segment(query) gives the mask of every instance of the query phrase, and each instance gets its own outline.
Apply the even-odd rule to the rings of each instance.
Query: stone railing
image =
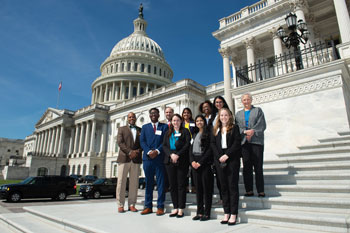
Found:
[[[98,108],[101,109],[109,111],[107,110],[109,110],[109,106],[104,105],[100,104],[98,104],[96,103],[80,109],[75,112],[75,115],[78,115],[90,110]]]
[[[220,29],[228,25],[245,18],[257,12],[282,0],[262,0],[250,6],[248,6],[233,14],[227,17],[225,17],[219,20],[220,25]]]

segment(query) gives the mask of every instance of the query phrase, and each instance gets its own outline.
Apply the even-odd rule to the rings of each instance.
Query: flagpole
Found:
[[[56,109],[58,109],[59,105],[59,101],[60,93],[62,86],[62,81],[60,81],[58,89],[58,93],[57,102]]]

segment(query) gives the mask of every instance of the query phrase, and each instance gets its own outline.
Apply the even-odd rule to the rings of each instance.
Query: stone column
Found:
[[[230,54],[229,53],[231,52],[229,48],[221,48],[219,51],[223,58],[223,64],[224,82],[224,97],[231,111],[233,110],[233,105],[231,91],[231,83],[230,64],[229,58]]]
[[[108,90],[108,84],[105,84],[105,89],[104,98],[103,102],[107,102]]]
[[[254,48],[255,42],[254,38],[252,37],[244,40],[243,43],[245,44],[247,53],[247,57],[248,73],[249,79],[255,82],[257,81],[256,78],[255,70],[251,70],[255,68],[254,67],[250,67],[255,64]]]
[[[96,95],[95,91],[96,92],[94,88],[92,91],[92,95],[91,104],[94,104],[95,100],[95,93]]]
[[[238,87],[237,83],[237,79],[235,65],[234,59],[232,57],[231,63],[230,61],[232,72],[232,78],[233,76],[232,80],[233,84],[233,88],[237,88]],[[232,84],[231,85],[232,87]],[[234,101],[233,102],[234,104]]]
[[[35,147],[35,151],[34,151],[36,155],[39,151],[40,141],[40,132],[36,134],[37,138],[36,136]]]
[[[44,132],[40,132],[40,140],[39,153],[42,154],[43,153],[44,143],[44,136],[45,136]]]
[[[84,136],[85,127],[83,121],[81,124],[80,138],[79,143],[79,149],[78,151],[79,153],[83,152],[84,140],[85,137]]]
[[[62,123],[60,130],[60,137],[58,147],[58,154],[57,152],[58,156],[59,156],[63,154],[63,149],[64,145],[65,135],[64,125]]]
[[[128,99],[132,99],[132,93],[133,95],[132,87],[132,83],[133,82],[129,81],[129,86]]]
[[[88,152],[89,150],[90,135],[91,131],[90,133],[90,128],[91,124],[90,121],[87,121],[86,124],[86,128],[85,139],[85,143],[83,152]]]
[[[125,96],[125,92],[124,88],[123,81],[121,81],[120,88],[120,100],[124,100]]]
[[[333,0],[335,8],[337,19],[341,37],[341,42],[344,43],[350,42],[350,19],[348,9],[345,0]]]
[[[75,132],[74,147],[73,153],[77,153],[78,151],[78,145],[79,139],[78,141],[79,135],[80,126],[78,123],[76,126]]]
[[[53,150],[54,155],[55,153],[56,155],[58,151],[57,147],[58,149],[59,138],[59,134],[60,132],[59,127],[58,125],[55,129],[56,133],[55,138],[55,142]]]
[[[138,82],[137,85],[137,96],[141,95],[140,94],[140,85],[141,87],[140,82]]]
[[[93,120],[92,125],[91,135],[90,150],[89,152],[95,152],[95,138],[96,124],[96,120]]]
[[[120,86],[118,88],[118,83],[117,83],[115,91],[116,91],[115,96],[115,100],[118,100],[120,95],[120,90],[119,92]]]
[[[73,128],[72,126],[70,139],[69,146],[69,152],[67,153],[71,154],[73,153],[74,145],[75,130],[74,126]]]
[[[52,141],[51,139],[52,135],[52,130],[51,127],[48,131],[48,136],[47,143],[46,152],[45,150],[46,154],[48,154],[50,153],[50,148]]]
[[[115,82],[113,82],[112,87],[112,96],[111,94],[110,99],[114,101],[115,99]]]
[[[103,102],[103,87],[102,86],[104,85],[100,85],[99,90],[99,98],[98,102],[100,103]]]
[[[286,73],[286,68],[284,63],[283,61],[283,65],[279,60],[280,57],[283,52],[282,44],[282,40],[278,37],[276,33],[278,28],[274,27],[268,30],[268,31],[270,34],[272,41],[273,39],[274,54],[276,59],[275,62],[278,65],[275,65],[274,71],[276,76]]]
[[[101,139],[100,152],[101,153],[105,152],[105,148],[107,133],[107,123],[105,122],[103,122],[101,135]]]
[[[146,84],[146,88],[145,93],[148,93],[149,85],[148,81]]]

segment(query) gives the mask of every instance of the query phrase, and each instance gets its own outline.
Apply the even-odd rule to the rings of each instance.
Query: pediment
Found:
[[[36,126],[37,127],[43,124],[51,121],[62,116],[63,115],[63,111],[57,109],[49,108],[48,108],[37,123]]]

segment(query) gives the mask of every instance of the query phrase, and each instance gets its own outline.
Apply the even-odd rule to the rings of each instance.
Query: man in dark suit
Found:
[[[146,184],[145,203],[145,207],[141,214],[143,215],[147,214],[152,213],[153,188],[154,184],[154,176],[156,176],[157,188],[158,188],[157,211],[157,215],[159,216],[164,214],[164,202],[165,198],[164,183],[164,155],[162,147],[163,139],[165,134],[169,127],[165,124],[158,122],[159,116],[159,110],[156,108],[151,108],[149,112],[151,123],[143,125],[141,132],[140,143],[143,150],[143,167],[145,175]]]
[[[128,115],[128,125],[119,128],[117,136],[117,142],[120,149],[117,161],[118,165],[118,181],[116,191],[116,196],[118,207],[118,212],[121,213],[125,212],[124,207],[125,199],[126,183],[129,172],[129,177],[128,210],[134,212],[138,211],[135,207],[136,202],[137,198],[138,186],[138,181],[140,170],[140,165],[142,162],[141,154],[142,150],[140,144],[140,138],[141,128],[135,125],[136,117],[134,113],[130,112]]]

